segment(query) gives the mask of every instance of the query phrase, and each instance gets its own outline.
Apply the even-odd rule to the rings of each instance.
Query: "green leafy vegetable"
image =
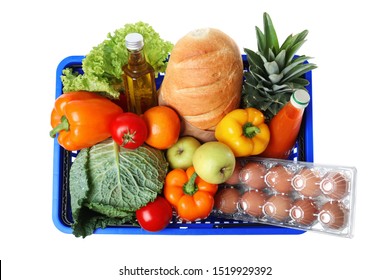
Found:
[[[93,233],[95,229],[105,227],[109,225],[119,225],[125,223],[135,223],[135,211],[155,199],[162,190],[165,177],[168,168],[168,164],[162,151],[150,147],[145,145],[133,150],[123,148],[117,145],[111,138],[90,148],[81,150],[72,165],[69,176],[72,214],[74,222],[72,226],[74,235],[84,237]]]
[[[99,92],[106,96],[118,100],[120,91],[123,89],[122,82],[122,66],[127,63],[128,56],[128,52],[125,45],[125,38],[128,33],[136,32],[143,35],[145,44],[144,51],[146,59],[152,66],[157,74],[159,72],[165,72],[169,53],[173,49],[173,44],[167,41],[162,40],[157,32],[148,24],[142,22],[138,22],[133,24],[127,24],[123,27],[107,35],[107,39],[92,49],[82,61],[82,66],[83,74],[73,72],[70,68],[64,69],[62,78],[63,86],[63,92],[83,90]]]

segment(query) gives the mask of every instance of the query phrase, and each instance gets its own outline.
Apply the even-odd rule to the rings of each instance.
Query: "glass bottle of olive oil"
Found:
[[[128,63],[123,66],[124,75],[123,77],[128,111],[138,114],[142,114],[148,109],[158,104],[155,80],[154,68],[146,61],[143,49],[144,43],[143,36],[138,33],[130,33],[125,37],[126,44],[129,54]]]

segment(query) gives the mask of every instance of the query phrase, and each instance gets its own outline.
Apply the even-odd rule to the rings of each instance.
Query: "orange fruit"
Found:
[[[160,105],[151,108],[144,112],[143,117],[147,125],[148,131],[148,135],[145,141],[147,144],[155,148],[163,150],[169,148],[178,141],[180,134],[181,127],[180,126],[180,120],[179,116],[176,111],[169,107]]]

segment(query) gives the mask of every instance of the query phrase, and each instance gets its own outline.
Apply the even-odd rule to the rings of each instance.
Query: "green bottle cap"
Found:
[[[291,96],[290,100],[293,106],[300,109],[306,108],[310,101],[310,97],[309,93],[305,90],[299,89],[300,90],[296,90]]]

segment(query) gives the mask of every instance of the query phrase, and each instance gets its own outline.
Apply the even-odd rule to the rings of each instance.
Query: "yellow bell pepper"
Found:
[[[241,157],[261,154],[266,148],[270,139],[270,132],[268,126],[265,122],[265,118],[262,112],[254,108],[247,108],[245,109],[236,109],[228,113],[217,125],[215,131],[215,136],[217,140],[229,146],[236,157]]]

